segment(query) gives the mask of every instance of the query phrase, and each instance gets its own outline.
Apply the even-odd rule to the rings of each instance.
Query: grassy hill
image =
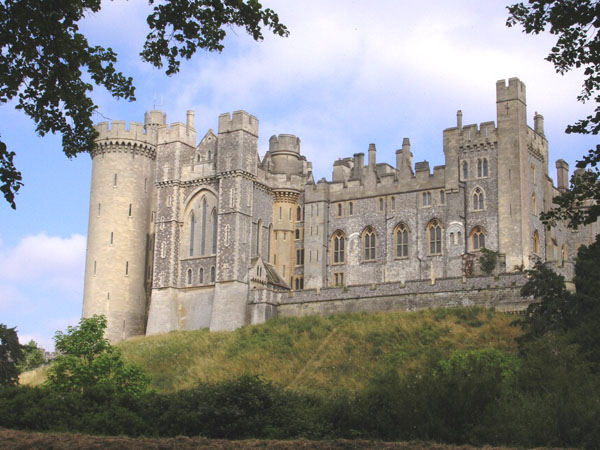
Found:
[[[359,390],[372,375],[392,367],[404,372],[422,366],[431,358],[450,355],[454,350],[492,347],[508,351],[516,350],[515,338],[520,332],[519,328],[509,326],[516,317],[480,308],[457,308],[374,314],[346,314],[327,317],[311,317],[275,319],[261,325],[247,326],[232,332],[209,332],[205,330],[169,333],[164,335],[134,338],[119,344],[125,358],[140,365],[151,378],[151,387],[165,393],[192,387],[199,381],[216,381],[234,378],[244,373],[260,375],[285,387],[299,391],[330,392],[338,389]]]

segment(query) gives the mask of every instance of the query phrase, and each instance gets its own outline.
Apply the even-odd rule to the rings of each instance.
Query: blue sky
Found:
[[[302,153],[312,162],[316,179],[330,178],[333,160],[367,150],[369,143],[376,143],[378,161],[395,162],[395,150],[401,147],[403,137],[410,137],[415,161],[427,160],[433,165],[443,164],[442,129],[455,126],[457,109],[463,110],[464,124],[495,120],[495,80],[518,76],[527,86],[529,124],[536,111],[545,116],[545,130],[550,143],[550,175],[555,178],[554,160],[562,157],[571,165],[594,144],[592,137],[565,135],[564,127],[591,112],[593,106],[576,103],[581,87],[581,73],[559,76],[544,58],[554,42],[550,35],[527,36],[518,28],[506,28],[505,1],[433,0],[423,3],[392,0],[266,1],[262,3],[275,10],[291,32],[286,39],[265,35],[265,40],[258,44],[238,29],[229,30],[223,53],[199,53],[190,61],[183,63],[180,74],[170,77],[142,62],[138,55],[147,32],[145,18],[149,10],[144,1],[104,1],[102,12],[88,17],[81,26],[91,43],[112,47],[119,55],[118,69],[135,79],[137,102],[117,101],[99,87],[92,93],[99,110],[97,122],[108,119],[142,122],[144,112],[156,106],[167,113],[167,122],[185,122],[187,109],[193,109],[199,139],[210,127],[216,131],[218,114],[243,109],[260,118],[259,154],[264,156],[270,135],[284,133],[300,136]],[[0,134],[9,147],[17,152],[16,164],[23,174],[25,185],[17,197],[17,211],[0,201],[0,323],[17,327],[22,343],[34,339],[50,350],[54,333],[80,320],[92,160],[85,153],[69,161],[62,152],[60,136],[37,137],[33,122],[8,104],[0,107]]]

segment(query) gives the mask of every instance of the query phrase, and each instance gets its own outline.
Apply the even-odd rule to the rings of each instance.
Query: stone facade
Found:
[[[187,123],[166,125],[166,116],[158,111],[147,112],[144,124],[117,122],[98,124],[98,147],[94,150],[83,315],[106,314],[109,323],[108,336],[114,342],[135,335],[190,329],[229,330],[278,315],[326,314],[344,311],[375,311],[478,304],[512,310],[525,307],[517,292],[525,281],[521,271],[530,267],[537,258],[554,263],[569,279],[572,275],[572,261],[579,245],[591,243],[598,231],[596,223],[575,232],[560,226],[547,230],[539,220],[538,213],[551,207],[553,196],[568,186],[568,166],[562,159],[556,162],[558,186],[554,186],[548,172],[548,147],[541,114],[534,117],[534,129],[526,124],[526,86],[517,78],[497,82],[497,117],[494,121],[462,126],[462,113],[458,111],[456,126],[443,131],[444,166],[430,167],[427,161],[414,163],[409,138],[396,153],[396,166],[377,162],[375,145],[368,146],[367,162],[362,152],[334,162],[332,179],[314,182],[311,163],[300,153],[300,139],[291,135],[272,136],[262,161],[257,153],[258,119],[242,111],[220,115],[217,135],[210,129],[197,144],[193,112],[188,110]],[[483,274],[477,261],[482,247],[499,252],[493,275]]]

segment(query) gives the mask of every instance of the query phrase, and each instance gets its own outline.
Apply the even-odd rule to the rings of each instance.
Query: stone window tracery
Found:
[[[483,210],[484,208],[484,193],[482,189],[478,187],[473,191],[472,200],[472,209],[477,211],[479,210]]]
[[[427,226],[428,246],[428,251],[429,255],[442,255],[442,228],[440,223],[437,219],[433,219]]]
[[[431,198],[432,200],[431,192],[423,192],[422,195],[422,205],[425,206],[431,206]]]
[[[362,240],[363,244],[363,261],[375,261],[376,257],[376,234],[374,229],[369,225],[363,232]]]
[[[332,238],[333,256],[333,264],[341,264],[345,263],[345,243],[346,239],[344,234],[340,229],[334,233]]]
[[[408,257],[408,239],[409,235],[408,228],[405,223],[401,223],[396,226],[394,236],[395,234],[396,248],[396,258],[403,258]]]
[[[481,248],[485,248],[485,233],[482,227],[477,226],[472,229],[471,236],[472,250],[477,251],[481,249]]]

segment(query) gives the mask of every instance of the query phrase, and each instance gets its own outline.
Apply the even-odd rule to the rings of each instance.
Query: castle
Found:
[[[341,311],[384,310],[465,304],[485,304],[507,309],[524,307],[518,292],[524,281],[522,269],[531,267],[536,258],[554,262],[558,270],[572,277],[572,260],[579,245],[591,243],[598,230],[596,224],[574,231],[558,226],[547,230],[537,215],[552,206],[552,198],[568,186],[568,165],[562,160],[556,161],[557,187],[548,174],[548,147],[542,115],[535,114],[533,130],[527,124],[525,84],[516,78],[496,82],[497,121],[465,126],[459,110],[456,125],[443,131],[444,166],[429,167],[428,161],[414,164],[410,143],[406,137],[396,155],[396,167],[376,161],[376,145],[370,144],[366,161],[363,152],[334,162],[331,181],[313,179],[312,166],[300,152],[300,138],[286,134],[270,137],[269,148],[262,161],[257,152],[258,120],[242,110],[219,116],[217,135],[210,129],[197,144],[193,111],[187,112],[187,123],[166,124],[166,116],[158,111],[147,112],[144,124],[116,121],[98,124],[97,148],[91,154],[93,161],[83,315],[104,314],[108,320],[107,337],[114,342],[133,336],[187,329],[229,330],[277,315],[323,314]],[[483,247],[499,253],[491,276],[482,272],[476,261]]]

